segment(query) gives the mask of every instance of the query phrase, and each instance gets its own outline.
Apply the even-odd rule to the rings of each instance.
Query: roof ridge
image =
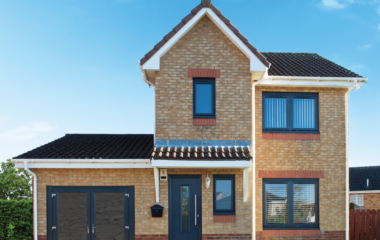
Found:
[[[148,135],[146,136],[155,135],[153,134],[118,134],[110,133],[112,134],[102,133],[87,133],[89,134],[85,133],[84,134],[80,133],[66,133],[65,136],[74,135],[90,135],[88,136],[95,135],[117,135],[124,136],[131,135],[129,136],[136,135]]]

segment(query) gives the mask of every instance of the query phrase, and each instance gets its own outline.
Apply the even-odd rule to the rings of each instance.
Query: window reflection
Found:
[[[181,226],[181,230],[184,231],[189,231],[189,194],[190,196],[189,190],[189,186],[181,186]]]

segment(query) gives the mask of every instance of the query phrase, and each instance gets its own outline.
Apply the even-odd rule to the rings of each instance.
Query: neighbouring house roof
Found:
[[[219,160],[229,160],[227,161],[236,160],[251,160],[252,156],[251,151],[249,147],[213,147],[209,146],[189,147],[164,147],[154,147],[152,157],[157,160],[160,159],[171,160]]]
[[[153,134],[66,134],[65,136],[35,149],[13,158],[14,159],[150,159],[153,150],[154,140]]]
[[[361,76],[333,62],[326,59],[315,53],[285,53],[265,52],[261,52],[271,64],[271,66],[268,72],[268,76],[294,76],[317,77],[343,77],[362,78]]]
[[[370,167],[351,167],[349,170],[349,183],[350,191],[363,191],[380,190],[380,166],[374,166]],[[369,184],[367,188],[367,185],[367,179],[369,179]]]
[[[202,0],[201,4],[195,7],[186,17],[182,19],[183,20],[157,44],[155,45],[153,49],[146,54],[140,61],[140,65],[144,64],[159,50],[179,31],[203,8],[210,8],[227,26],[231,30],[247,47],[260,61],[262,63],[268,68],[270,67],[270,63],[266,59],[251,43],[249,43],[248,39],[244,37],[236,27],[232,25],[230,21],[222,14],[220,10],[216,8],[212,3],[211,5],[211,0]]]

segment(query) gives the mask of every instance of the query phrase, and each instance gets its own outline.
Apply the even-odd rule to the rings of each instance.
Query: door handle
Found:
[[[87,234],[89,234],[89,225],[87,224],[86,230],[87,228]]]
[[[94,234],[95,230],[96,226],[95,228],[93,223],[92,226],[92,234]]]
[[[197,198],[195,194],[195,225],[197,225]]]

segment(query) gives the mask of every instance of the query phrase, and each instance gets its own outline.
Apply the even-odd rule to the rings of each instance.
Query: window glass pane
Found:
[[[189,194],[190,196],[189,190],[189,186],[181,186],[181,221],[182,221],[181,225],[182,231],[189,231]]]
[[[355,204],[359,206],[363,206],[364,205],[363,200],[363,195],[351,195],[350,198],[350,202]]]
[[[266,224],[284,224],[288,223],[288,211],[287,202],[288,198],[287,193],[287,184],[265,184],[265,196],[266,220]]]
[[[232,205],[232,180],[216,180],[216,187],[215,200],[216,204],[215,209],[218,210],[233,210]]]
[[[316,221],[315,202],[316,204],[315,193],[315,184],[295,184],[293,185],[294,195],[294,222],[295,224],[300,223],[315,223]]]
[[[315,128],[315,99],[300,99],[296,98],[298,99],[293,99],[293,122],[294,128]]]
[[[196,99],[195,103],[196,103],[195,109],[197,114],[212,114],[213,111],[212,106],[213,108],[212,99],[212,84],[201,84],[197,83],[199,84],[195,84],[196,90],[195,89],[196,95]]]
[[[268,128],[286,128],[287,126],[287,99],[285,98],[265,98],[265,127]]]

